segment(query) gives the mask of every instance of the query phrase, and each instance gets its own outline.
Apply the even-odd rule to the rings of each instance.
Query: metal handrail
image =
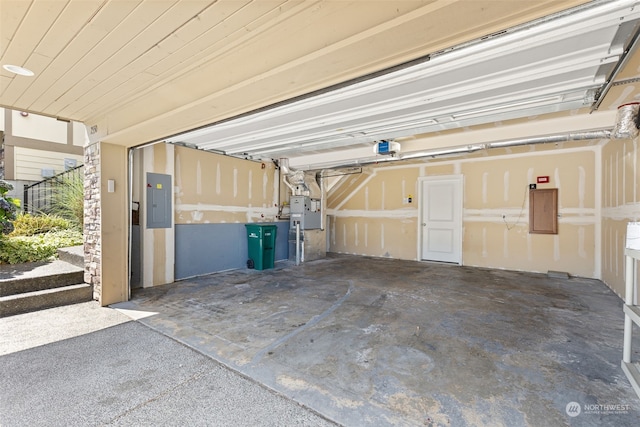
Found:
[[[67,179],[77,177],[82,178],[84,165],[80,165],[66,171],[33,184],[24,187],[22,208],[24,213],[47,213],[51,208],[51,204],[54,194],[54,190],[57,185],[63,182]]]

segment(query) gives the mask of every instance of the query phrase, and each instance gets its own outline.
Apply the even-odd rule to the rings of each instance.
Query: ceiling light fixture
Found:
[[[35,75],[36,74],[32,71],[26,68],[20,66],[8,64],[6,64],[2,67],[6,70],[10,72],[18,75],[30,77]]]

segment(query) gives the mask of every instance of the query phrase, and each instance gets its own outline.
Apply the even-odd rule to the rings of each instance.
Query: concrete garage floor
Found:
[[[341,424],[349,426],[417,425],[488,426],[536,426],[587,425],[638,426],[640,402],[621,370],[623,313],[621,300],[599,281],[575,278],[566,280],[549,278],[545,275],[384,259],[331,255],[326,259],[295,266],[287,262],[265,271],[243,270],[215,274],[136,292],[132,301],[115,306],[139,317],[141,322],[184,343]],[[572,401],[580,405],[581,413],[572,417],[566,412]],[[614,411],[603,405],[617,405]],[[640,357],[635,347],[635,361]]]

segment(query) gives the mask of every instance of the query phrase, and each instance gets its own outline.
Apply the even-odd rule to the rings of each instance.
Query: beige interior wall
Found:
[[[139,174],[137,178],[142,185],[139,194],[133,194],[138,196],[140,200],[140,212],[142,264],[141,274],[143,287],[147,287],[174,282],[175,245],[174,240],[175,221],[172,219],[170,228],[163,228],[147,229],[146,224],[147,203],[146,196],[146,176],[147,172],[171,175],[175,194],[174,159],[174,146],[167,144],[155,144],[141,149],[141,159],[142,167],[138,170]]]
[[[136,150],[133,160],[134,170],[132,201],[140,201],[141,259],[142,265],[141,277],[143,288],[173,282],[175,277],[175,224],[274,222],[278,211],[278,192],[279,186],[276,169],[272,161],[264,163],[232,158],[194,149],[166,144],[156,144]],[[161,229],[147,229],[146,224],[147,207],[146,194],[146,172],[172,175],[173,181],[173,219],[171,228]]]
[[[275,165],[271,162],[264,163],[233,158],[193,149],[175,146],[175,220],[177,224],[274,222],[278,211],[278,181]]]
[[[638,167],[640,160],[640,152],[638,148],[638,137],[634,140],[611,140],[603,147],[602,155],[602,259],[603,281],[619,295],[624,298],[624,252],[627,222],[632,221],[640,221],[640,186],[638,182],[640,178],[640,171]]]
[[[127,151],[125,147],[105,143],[101,143],[100,152],[101,230],[101,283],[100,304],[104,306],[117,302],[128,300],[128,235],[129,231],[128,222],[128,190]],[[108,180],[115,180],[115,189],[113,193],[108,192]]]
[[[461,170],[465,177],[463,257],[465,265],[543,272],[551,270],[567,272],[572,275],[587,277],[600,277],[596,254],[596,241],[598,222],[596,208],[596,164],[599,148],[594,147],[589,149],[562,150],[552,153],[534,153],[511,155],[462,163]],[[536,183],[536,176],[549,176],[549,184],[538,184],[538,188],[558,188],[558,234],[529,234],[529,183]]]
[[[344,176],[344,184],[334,186],[328,195],[329,233],[330,251],[336,252],[406,259],[415,259],[418,206],[415,199],[420,168],[414,165],[403,167],[373,168],[370,174]],[[404,200],[410,195],[414,197],[412,203],[408,203]]]
[[[420,200],[418,178],[424,176],[459,174],[464,175],[463,228],[463,265],[543,272],[550,270],[565,271],[573,275],[599,278],[599,227],[597,206],[599,182],[596,174],[600,150],[599,145],[576,148],[534,151],[518,150],[499,150],[489,151],[466,158],[431,160],[425,163],[399,164],[374,168],[371,175],[364,177],[345,177],[343,185],[335,185],[329,193],[328,212],[330,216],[329,251],[416,260],[418,256],[418,220]],[[559,188],[559,233],[555,235],[528,234],[528,184],[536,181],[536,176],[550,176],[550,183],[538,188]],[[406,201],[412,195],[412,204]]]

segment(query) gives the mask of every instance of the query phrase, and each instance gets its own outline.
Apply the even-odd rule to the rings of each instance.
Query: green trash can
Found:
[[[247,267],[259,270],[269,269],[274,267],[275,255],[275,246],[277,230],[277,226],[273,224],[261,224],[253,223],[251,224],[244,224],[247,230],[248,248],[248,256]]]

